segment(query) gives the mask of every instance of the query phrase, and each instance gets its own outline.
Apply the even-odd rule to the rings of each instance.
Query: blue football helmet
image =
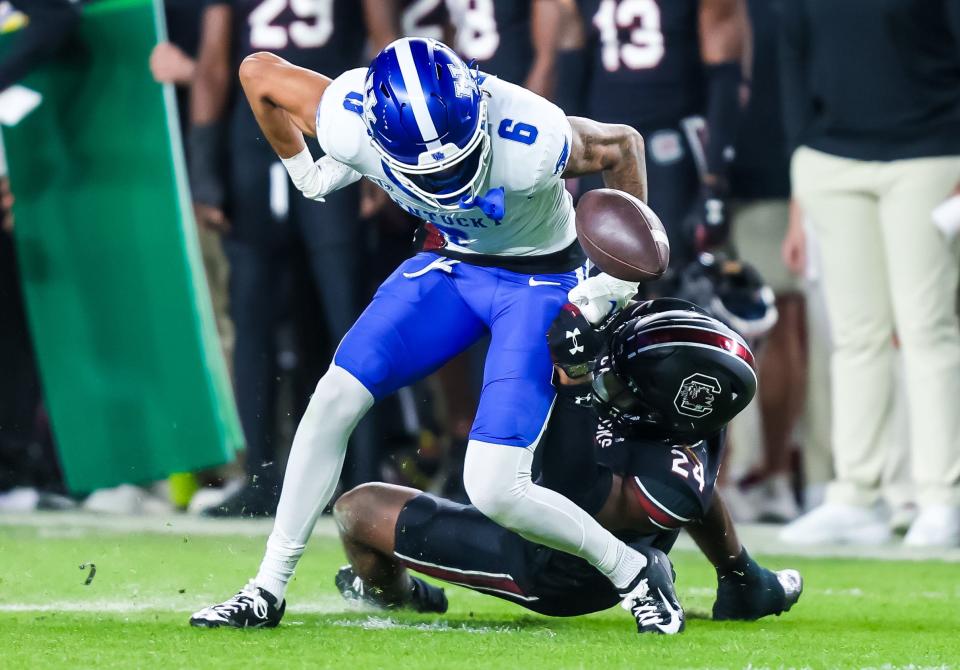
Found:
[[[440,209],[453,211],[459,209],[461,200],[477,197],[484,184],[490,166],[490,138],[487,125],[487,103],[478,83],[478,73],[472,70],[449,48],[436,40],[423,38],[404,38],[393,42],[374,58],[367,72],[364,97],[364,120],[374,148],[381,157],[386,171],[400,186],[425,202]]]

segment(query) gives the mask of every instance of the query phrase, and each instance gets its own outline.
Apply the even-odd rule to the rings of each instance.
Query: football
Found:
[[[589,191],[581,197],[576,209],[576,227],[579,240],[588,258],[604,272],[619,279],[630,281],[649,281],[659,278],[668,267],[670,251],[667,235],[659,218],[648,205],[631,195],[615,189],[604,188]]]

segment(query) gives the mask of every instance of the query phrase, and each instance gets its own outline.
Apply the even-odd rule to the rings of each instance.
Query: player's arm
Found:
[[[647,198],[647,182],[643,136],[632,127],[620,124],[607,124],[580,117],[568,117],[572,130],[572,144],[563,177],[574,177],[601,172],[606,186],[624,191],[646,202]]]
[[[707,118],[708,140],[706,150],[706,173],[703,178],[708,186],[725,186],[726,176],[726,150],[733,145],[740,113],[740,90],[750,37],[749,23],[744,0],[701,0],[699,15],[700,49],[707,81]]]
[[[218,229],[224,229],[227,224],[223,211],[225,192],[223,175],[226,127],[224,122],[231,83],[231,66],[232,8],[227,2],[211,2],[202,12],[200,40],[190,94],[190,127],[187,139],[191,190],[198,221]]]
[[[359,173],[328,155],[315,163],[303,135],[315,136],[315,118],[323,95],[331,82],[330,78],[307,69],[296,66],[273,54],[259,51],[245,58],[240,67],[240,81],[255,117],[266,138],[278,155],[296,187],[308,198],[322,201],[325,195],[360,179]]]
[[[402,35],[401,24],[401,11],[399,5],[399,0],[363,0],[363,6],[364,18],[368,33],[368,42],[371,52],[375,54]]]
[[[526,88],[548,99],[553,97],[556,57],[561,36],[565,9],[560,0],[530,0],[532,4],[531,11],[531,39],[534,55],[532,64],[525,83]]]

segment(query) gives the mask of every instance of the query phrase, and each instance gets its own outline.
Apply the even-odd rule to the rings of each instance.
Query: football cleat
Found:
[[[674,590],[672,565],[664,553],[656,549],[640,550],[647,558],[647,565],[622,595],[621,607],[632,614],[636,620],[638,633],[675,634],[682,632],[685,626],[684,613]]]
[[[739,620],[752,621],[771,615],[779,615],[789,610],[800,598],[803,588],[803,578],[797,570],[787,569],[775,572],[760,567],[759,570],[750,574],[734,572],[719,578],[716,600],[713,607],[713,620]]]
[[[340,568],[335,577],[335,584],[344,599],[351,602],[357,602],[380,609],[389,609],[401,607],[410,609],[422,613],[445,613],[449,605],[443,589],[429,584],[418,577],[410,575],[411,591],[405,603],[390,603],[383,598],[380,590],[373,587],[369,587],[349,564]]]
[[[245,628],[272,628],[278,625],[285,611],[285,601],[281,601],[278,605],[275,597],[267,591],[255,585],[251,579],[242,590],[225,602],[207,607],[193,614],[189,624],[196,627],[213,628],[222,627]]]

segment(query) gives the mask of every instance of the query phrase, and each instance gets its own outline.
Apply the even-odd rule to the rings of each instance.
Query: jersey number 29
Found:
[[[665,52],[664,37],[661,31],[661,12],[656,0],[602,0],[593,22],[599,32],[601,47],[601,58],[604,68],[611,72],[617,71],[621,65],[633,70],[655,68],[662,59]],[[619,37],[620,31],[629,29],[629,41],[621,43]]]
[[[250,28],[250,45],[257,49],[285,49],[291,41],[297,48],[319,48],[328,42],[333,30],[333,0],[264,0],[249,14],[248,21]],[[286,25],[279,25],[275,22],[288,6],[297,18]]]

